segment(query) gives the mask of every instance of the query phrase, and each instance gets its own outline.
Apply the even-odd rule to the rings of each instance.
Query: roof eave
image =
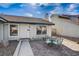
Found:
[[[7,20],[3,19],[5,18],[0,17],[0,21],[5,22],[7,22]]]
[[[21,23],[25,24],[23,23],[28,24],[39,24],[50,25],[56,25],[52,23],[42,23],[30,22],[18,22],[8,21],[8,23]]]

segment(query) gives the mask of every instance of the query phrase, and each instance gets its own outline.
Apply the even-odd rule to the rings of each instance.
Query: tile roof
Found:
[[[18,16],[8,15],[4,15],[0,14],[0,17],[7,21],[7,22],[16,23],[24,23],[37,24],[44,24],[51,25],[55,25],[53,23],[45,20],[46,19],[36,18],[30,17]]]

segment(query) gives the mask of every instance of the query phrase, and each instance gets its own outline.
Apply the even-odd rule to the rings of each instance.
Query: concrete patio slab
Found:
[[[30,41],[30,43],[32,50],[34,54],[34,56],[79,56],[79,51],[75,51],[71,49],[64,45],[60,46],[52,45],[53,46],[49,46],[44,42],[46,41]],[[66,41],[65,40],[65,42],[66,42]]]
[[[71,50],[78,51],[79,51],[79,44],[77,44],[77,42],[64,38],[62,39],[64,39],[62,44],[71,49]]]

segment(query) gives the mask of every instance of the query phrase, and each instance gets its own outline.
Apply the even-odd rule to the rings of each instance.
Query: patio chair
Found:
[[[63,38],[59,37],[60,38],[55,38],[49,37],[51,38],[46,39],[46,43],[49,45],[56,45],[61,46],[63,41]]]

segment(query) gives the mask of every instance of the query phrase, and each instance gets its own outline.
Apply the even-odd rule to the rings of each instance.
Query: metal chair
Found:
[[[60,45],[58,46],[62,45],[63,39],[64,38],[58,37],[54,38],[50,37],[51,38],[46,39],[46,42],[49,46],[49,44],[52,45]]]

